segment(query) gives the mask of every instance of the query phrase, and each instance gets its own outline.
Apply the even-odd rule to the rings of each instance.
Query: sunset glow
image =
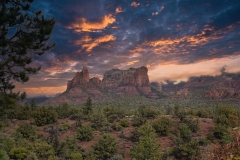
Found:
[[[175,80],[178,82],[187,79],[192,76],[209,75],[216,75],[220,74],[220,68],[226,65],[227,72],[240,72],[240,54],[240,1],[211,1],[205,0],[201,1],[167,0],[160,1],[156,0],[150,1],[141,0],[135,1],[126,1],[122,0],[116,1],[107,0],[103,1],[98,0],[90,1],[81,0],[77,1],[55,1],[43,0],[34,2],[33,8],[41,9],[46,17],[55,17],[56,23],[51,38],[51,42],[56,42],[56,47],[52,50],[39,57],[34,57],[34,65],[42,66],[41,71],[36,75],[31,75],[29,82],[22,84],[16,84],[15,91],[26,91],[28,95],[32,96],[41,95],[54,95],[62,92],[66,90],[67,81],[72,79],[77,71],[81,71],[83,66],[87,66],[91,77],[97,77],[102,78],[104,72],[113,68],[126,69],[147,66],[149,75],[150,81],[164,82],[166,80]]]

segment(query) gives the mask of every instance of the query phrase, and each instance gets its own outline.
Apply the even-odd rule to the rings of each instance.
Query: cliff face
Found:
[[[115,95],[125,94],[129,94],[145,96],[151,98],[158,98],[158,94],[152,93],[148,75],[148,69],[145,67],[136,68],[136,69],[132,68],[125,70],[113,69],[105,72],[104,76],[103,81],[96,77],[89,79],[89,73],[87,68],[84,66],[81,72],[77,72],[72,80],[68,81],[66,91],[62,94],[50,100],[49,103],[57,105],[66,102],[70,104],[77,103],[81,103],[86,101],[89,96],[94,100],[103,100]]]
[[[149,82],[148,71],[148,70],[145,66],[136,69],[132,68],[125,70],[113,69],[105,72],[104,77],[102,83],[103,83],[103,87],[107,89],[107,91],[113,93],[118,94],[127,93],[137,95],[143,95],[148,96],[151,92],[151,87]]]
[[[67,85],[67,89],[68,91],[71,87],[72,88],[77,85],[87,85],[87,84],[89,81],[89,73],[87,67],[83,67],[82,71],[81,72],[77,72],[73,79],[69,81],[68,81]]]

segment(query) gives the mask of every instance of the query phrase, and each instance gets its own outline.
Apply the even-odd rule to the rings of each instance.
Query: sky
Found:
[[[51,96],[66,90],[67,81],[72,79],[77,71],[81,71],[83,66],[87,66],[90,73],[90,77],[97,77],[102,78],[105,71],[115,68],[123,69],[136,68],[143,66],[148,67],[148,73],[150,81],[162,82],[166,80],[174,80],[178,81],[185,80],[192,76],[207,75],[215,75],[220,74],[221,67],[226,66],[227,71],[232,72],[240,72],[240,0],[130,0],[35,0],[31,7],[34,10],[42,10],[46,18],[54,17],[56,22],[52,34],[50,42],[56,42],[55,48],[38,57],[34,57],[34,63],[43,67],[37,75],[30,76],[30,80],[23,84],[17,83],[15,90],[22,91],[26,91],[29,96],[46,95]]]

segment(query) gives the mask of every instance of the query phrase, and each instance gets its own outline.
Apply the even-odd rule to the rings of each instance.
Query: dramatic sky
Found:
[[[90,78],[96,76],[101,78],[105,71],[113,68],[126,69],[133,67],[147,66],[149,70],[149,75],[150,81],[163,81],[167,79],[180,81],[181,80],[187,80],[189,76],[208,75],[216,75],[220,73],[220,68],[226,65],[227,71],[232,72],[240,72],[240,0],[136,0],[35,0],[32,6],[34,10],[41,9],[46,17],[54,17],[56,21],[55,27],[52,34],[51,41],[57,44],[55,48],[41,56],[35,58],[35,63],[41,65],[42,69],[37,75],[31,76],[29,82],[22,84],[17,84],[16,90],[27,91],[28,95],[52,95],[65,91],[68,80],[72,79],[76,72],[81,70],[83,66],[87,66],[90,73]]]

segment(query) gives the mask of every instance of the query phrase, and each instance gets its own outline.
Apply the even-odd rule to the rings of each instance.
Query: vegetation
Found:
[[[84,141],[90,141],[93,137],[93,130],[90,125],[83,124],[82,126],[78,128],[77,132],[76,134],[78,135],[76,135],[79,140]]]
[[[55,107],[34,105],[34,108],[26,104],[24,105],[15,105],[12,109],[5,113],[5,117],[0,120],[2,128],[0,134],[0,157],[15,159],[48,159],[52,160],[61,159],[104,159],[121,160],[130,157],[134,159],[197,159],[203,154],[208,155],[204,149],[214,144],[216,147],[226,150],[225,145],[231,145],[235,146],[235,136],[231,133],[239,133],[239,109],[232,107],[223,105],[210,108],[208,107],[196,109],[180,105],[171,106],[169,110],[161,107],[152,107],[140,106],[132,109],[113,107],[97,107],[92,104],[92,109],[88,114],[84,114],[84,106],[77,107],[64,104]],[[235,158],[239,156],[232,146],[232,150],[227,152],[235,153]],[[213,151],[215,158],[224,152],[221,152]],[[168,116],[163,114],[168,112]],[[205,124],[207,128],[202,128]]]
[[[43,54],[55,46],[55,44],[46,43],[50,38],[51,33],[55,22],[54,18],[46,19],[40,10],[32,11],[30,8],[34,0],[2,0],[0,4],[0,11],[1,15],[0,26],[1,30],[0,35],[0,55],[1,59],[0,64],[0,114],[4,113],[8,109],[15,103],[17,99],[24,99],[26,96],[26,94],[13,93],[12,91],[15,87],[14,82],[28,82],[30,74],[36,74],[41,68],[40,66],[34,67],[30,65],[33,61],[33,56],[39,56]]]
[[[156,134],[154,129],[148,121],[144,126],[140,127],[138,131],[140,135],[139,140],[139,141],[136,145],[131,148],[130,154],[132,159],[144,160],[149,159],[157,160],[160,159],[160,153],[159,151],[160,145],[157,140]]]

